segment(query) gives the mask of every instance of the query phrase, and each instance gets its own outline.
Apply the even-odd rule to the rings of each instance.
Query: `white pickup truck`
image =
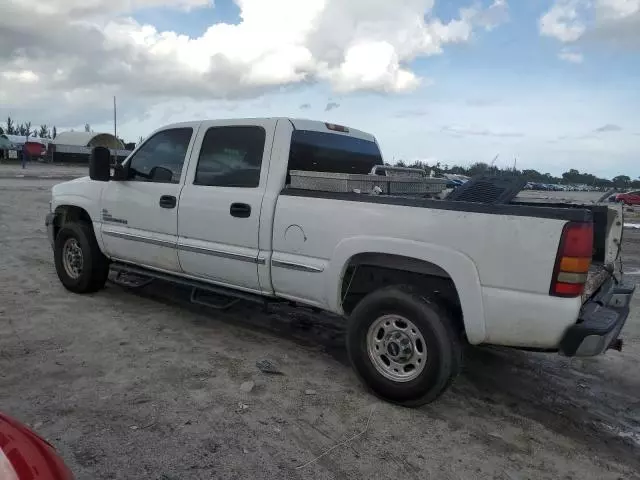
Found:
[[[628,315],[634,287],[624,285],[614,267],[622,241],[622,212],[619,206],[549,205],[518,203],[497,204],[353,192],[333,192],[291,187],[291,171],[366,173],[383,162],[375,137],[354,129],[321,122],[283,118],[196,121],[170,125],[156,131],[111,172],[108,152],[95,149],[90,165],[90,176],[59,184],[52,188],[51,211],[46,219],[58,277],[68,290],[79,293],[95,292],[104,286],[111,268],[192,286],[194,301],[211,292],[228,297],[265,301],[282,300],[331,312],[347,319],[347,349],[356,374],[378,396],[401,405],[417,406],[434,400],[448,387],[461,368],[464,345],[497,345],[556,352],[569,356],[592,356],[622,345],[618,337]],[[589,276],[595,268],[601,275]]]

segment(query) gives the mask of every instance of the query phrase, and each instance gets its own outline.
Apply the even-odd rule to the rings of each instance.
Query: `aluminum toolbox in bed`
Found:
[[[290,170],[291,188],[320,191],[337,192],[375,193],[389,195],[414,195],[437,194],[445,190],[447,180],[442,178],[429,178],[423,170],[392,167],[380,167],[375,167],[370,174],[353,174]]]

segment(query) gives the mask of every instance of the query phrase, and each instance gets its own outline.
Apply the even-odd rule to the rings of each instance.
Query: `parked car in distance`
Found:
[[[41,158],[45,156],[47,151],[47,148],[45,144],[34,140],[31,140],[23,144],[29,154],[29,155],[33,160]]]
[[[457,179],[449,179],[447,182],[446,187],[449,188],[456,188],[464,184],[465,182],[461,180]]]
[[[68,290],[81,294],[96,292],[105,286],[110,269],[178,283],[192,288],[192,302],[203,304],[212,292],[232,299],[212,306],[219,309],[240,299],[261,303],[282,301],[323,310],[345,318],[348,354],[357,376],[377,395],[397,404],[416,406],[431,402],[447,389],[462,367],[464,345],[498,345],[559,352],[567,356],[593,356],[621,346],[618,336],[626,320],[635,285],[626,286],[613,266],[620,253],[622,205],[572,205],[480,202],[360,193],[344,188],[344,175],[370,176],[366,181],[393,183],[393,177],[375,176],[376,167],[384,164],[376,139],[368,133],[335,124],[291,118],[203,120],[170,125],[157,130],[111,173],[109,151],[97,146],[90,161],[90,176],[54,186],[46,223],[59,279]],[[313,175],[314,183],[300,181]]]
[[[0,480],[73,480],[73,475],[56,452],[54,447],[29,428],[7,415],[0,412]]]
[[[626,205],[630,205],[631,206],[636,205],[640,205],[640,191],[631,191],[633,192],[620,193],[616,195],[615,200]]]

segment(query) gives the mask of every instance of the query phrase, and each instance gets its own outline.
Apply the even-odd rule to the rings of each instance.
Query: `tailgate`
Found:
[[[593,263],[613,266],[619,257],[621,247],[623,228],[623,209],[621,204],[602,204],[591,206],[583,206],[592,211],[594,224],[594,250]]]
[[[549,202],[545,200],[532,201],[528,197],[526,200],[519,198],[513,203],[524,205],[565,208],[577,208],[591,211],[593,220],[594,231],[592,264],[590,269],[583,296],[583,301],[589,299],[612,274],[616,275],[620,270],[619,262],[623,230],[623,208],[621,204],[609,203],[582,203],[573,201],[559,202]]]
[[[575,208],[591,211],[594,225],[594,253],[592,259],[593,263],[597,265],[614,266],[619,257],[621,246],[623,227],[623,209],[621,204],[610,203],[588,204],[570,202],[558,203],[553,203],[545,201],[538,201],[534,202],[517,199],[513,204],[546,207],[564,208],[562,209]]]
[[[594,254],[592,258],[592,264],[585,287],[583,300],[590,298],[610,276],[620,271],[618,263],[622,246],[623,222],[623,208],[621,204],[601,204],[590,206],[584,206],[592,211],[594,226]]]

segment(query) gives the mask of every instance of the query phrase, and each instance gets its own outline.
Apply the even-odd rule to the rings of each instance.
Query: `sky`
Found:
[[[0,117],[57,127],[58,132],[90,125],[94,131],[113,132],[113,95],[118,103],[118,136],[133,142],[168,123],[195,119],[288,116],[335,122],[370,132],[377,137],[386,161],[421,161],[465,165],[480,161],[490,162],[498,155],[495,165],[534,169],[558,175],[572,167],[610,178],[619,174],[640,177],[640,0],[4,0],[0,22]]]

